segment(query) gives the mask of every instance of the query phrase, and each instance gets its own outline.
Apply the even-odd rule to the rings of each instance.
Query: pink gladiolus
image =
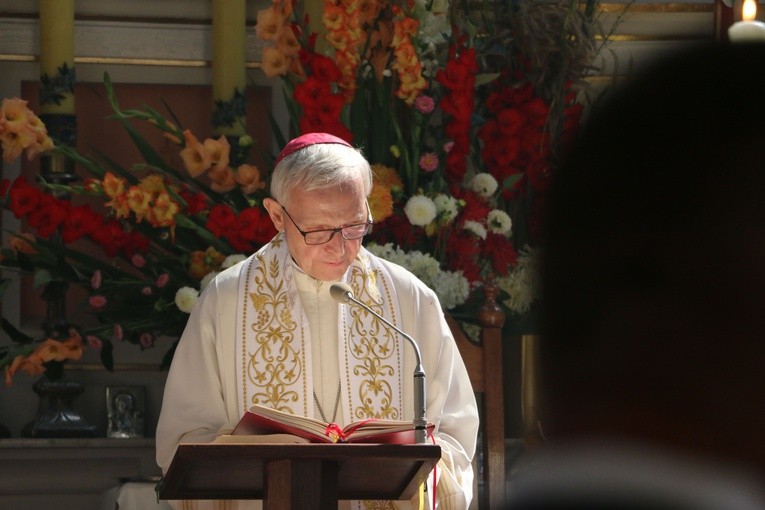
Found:
[[[155,283],[157,287],[161,288],[165,287],[168,283],[170,279],[169,275],[166,273],[162,273],[157,279]]]
[[[88,301],[90,306],[94,308],[100,308],[107,304],[107,299],[105,296],[99,295],[95,295],[90,297]]]
[[[103,344],[101,339],[93,335],[88,335],[87,334],[86,339],[90,348],[95,349],[101,349]]]
[[[96,270],[93,274],[91,280],[91,287],[95,290],[100,288],[102,281],[102,275],[100,270]]]
[[[446,154],[450,153],[454,146],[454,142],[453,141],[449,141],[451,142],[448,142],[443,145],[443,149]]]
[[[131,262],[135,267],[140,268],[144,267],[146,262],[144,257],[142,255],[138,254],[134,254],[131,258]]]
[[[113,327],[113,338],[116,340],[122,340],[123,338],[123,330],[120,324],[116,323],[115,323]]]
[[[142,288],[141,293],[146,296],[148,296],[152,295],[152,288],[147,286]]]
[[[139,341],[142,348],[149,348],[153,347],[154,343],[154,336],[150,333],[146,332],[141,334]]]

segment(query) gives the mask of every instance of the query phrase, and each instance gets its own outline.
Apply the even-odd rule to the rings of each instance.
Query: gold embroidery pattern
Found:
[[[351,319],[349,340],[349,352],[354,361],[351,369],[354,375],[363,379],[357,390],[360,404],[351,411],[354,419],[374,418],[393,419],[400,419],[400,410],[394,401],[394,392],[390,381],[395,381],[397,376],[396,368],[391,364],[397,360],[398,343],[394,333],[383,326],[365,310],[355,306],[350,313]],[[370,280],[374,283],[374,273],[353,268],[351,276],[351,284],[355,296],[378,313],[385,315],[382,305],[369,290]]]
[[[253,279],[254,289],[248,296],[256,316],[250,325],[255,339],[252,351],[248,346],[247,378],[256,389],[250,399],[252,403],[256,403],[284,411],[293,412],[291,404],[299,400],[299,393],[289,388],[302,377],[303,368],[299,343],[295,341],[297,325],[292,315],[283,278],[281,277],[278,259],[274,257],[267,261],[262,259],[260,264],[254,266],[255,274]]]
[[[373,500],[367,500],[361,502],[365,510],[395,510],[396,507],[393,501],[387,501],[381,500],[377,501]]]

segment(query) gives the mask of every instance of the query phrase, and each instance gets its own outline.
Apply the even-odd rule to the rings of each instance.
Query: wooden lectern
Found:
[[[337,510],[338,499],[409,500],[415,495],[420,484],[425,482],[441,455],[441,447],[428,444],[290,444],[195,443],[180,445],[171,464],[158,489],[160,499],[262,499],[264,510],[328,509]]]

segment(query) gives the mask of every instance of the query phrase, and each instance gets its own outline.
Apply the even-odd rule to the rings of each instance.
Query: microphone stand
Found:
[[[333,298],[342,303],[347,304],[352,303],[361,307],[381,321],[382,323],[405,338],[414,349],[416,360],[416,366],[413,374],[414,396],[414,425],[415,443],[420,444],[427,444],[427,428],[425,386],[426,379],[419,348],[414,339],[376,312],[370,307],[356,298],[355,298],[351,289],[347,284],[341,283],[333,283],[330,289],[330,292]]]

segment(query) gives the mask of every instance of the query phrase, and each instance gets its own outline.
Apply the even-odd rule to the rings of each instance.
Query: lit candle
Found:
[[[245,93],[246,78],[245,59],[245,19],[246,11],[245,0],[213,0],[213,101],[231,102],[237,90],[241,94]],[[245,120],[242,115],[230,126],[214,126],[218,134],[240,136],[245,134],[244,125]]]
[[[742,21],[735,23],[729,28],[728,33],[729,39],[733,42],[765,42],[765,23],[755,21],[757,6],[755,0],[744,0],[742,11]]]
[[[74,72],[74,0],[40,0],[39,5],[40,39],[40,70],[41,76],[46,76],[53,81],[59,73],[59,69],[66,65],[70,72]],[[75,114],[74,96],[72,91],[61,91],[61,98],[57,99],[59,104],[49,101],[40,106],[41,113],[48,113]]]

